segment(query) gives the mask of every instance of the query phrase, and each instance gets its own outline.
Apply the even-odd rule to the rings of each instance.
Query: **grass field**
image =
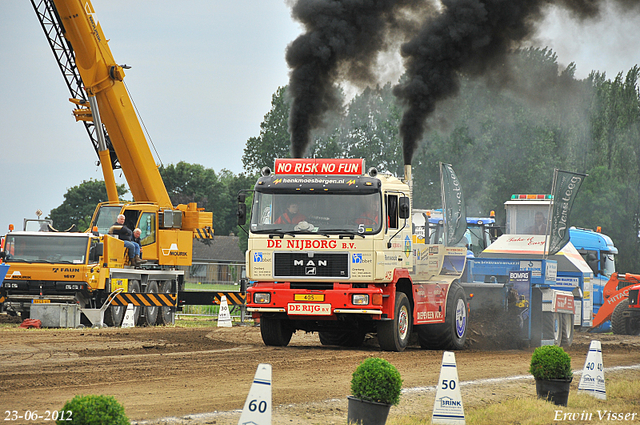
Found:
[[[557,406],[552,403],[529,396],[516,397],[504,401],[477,408],[465,408],[466,425],[531,425],[568,424],[574,425],[589,424],[610,424],[614,423],[635,424],[640,424],[640,373],[636,372],[631,374],[620,372],[606,375],[607,400],[600,400],[586,394],[579,394],[572,388],[568,401],[567,406]],[[387,421],[387,425],[420,425],[431,424],[430,409],[427,416],[423,417],[392,417]]]

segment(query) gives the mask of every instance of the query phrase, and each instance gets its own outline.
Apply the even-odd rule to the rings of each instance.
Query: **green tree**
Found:
[[[60,230],[65,230],[69,228],[74,224],[81,231],[87,230],[90,224],[91,218],[98,203],[108,201],[108,198],[104,181],[91,179],[76,186],[72,187],[65,193],[63,203],[59,206],[51,210],[48,218],[53,220],[53,226]],[[118,196],[120,197],[128,192],[124,185],[117,185]]]
[[[228,213],[223,217],[218,217],[216,230],[217,234],[226,235],[233,233],[237,235],[241,238],[246,238],[246,234],[238,228],[237,221],[237,212],[238,194],[241,190],[252,189],[258,177],[257,175],[249,175],[242,173],[236,175],[228,170],[224,169],[220,172],[220,180],[224,188],[224,202],[230,206]],[[246,204],[250,207],[251,203],[247,200]]]
[[[290,103],[286,96],[286,87],[279,87],[272,97],[271,110],[264,116],[264,120],[260,125],[260,135],[257,137],[251,137],[247,142],[242,158],[244,169],[250,174],[256,173],[266,166],[273,167],[275,158],[285,158],[290,157],[290,135],[288,131],[288,120],[290,108]]]
[[[199,164],[190,164],[182,161],[174,165],[160,166],[159,171],[171,200],[174,205],[193,203],[197,203],[198,207],[214,213],[214,229],[217,233],[218,227],[217,219],[228,215],[231,207],[226,201],[225,188],[220,181],[214,170],[203,166]]]

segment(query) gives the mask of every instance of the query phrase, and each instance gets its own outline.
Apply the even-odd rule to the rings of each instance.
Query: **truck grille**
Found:
[[[348,253],[333,254],[325,253],[314,253],[311,258],[307,252],[276,252],[274,255],[274,277],[279,278],[293,277],[318,278],[349,278],[349,272]]]

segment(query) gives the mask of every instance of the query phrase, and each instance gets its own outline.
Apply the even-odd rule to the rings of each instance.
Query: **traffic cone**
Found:
[[[586,393],[603,400],[606,400],[606,393],[601,346],[601,342],[596,340],[592,340],[589,349],[578,388],[578,393]]]
[[[134,308],[133,304],[128,304],[127,307],[123,321],[121,326],[122,328],[126,328],[135,327],[134,314]]]
[[[218,317],[218,322],[217,327],[232,327],[232,322],[226,296],[222,295],[221,300]]]
[[[454,352],[444,351],[439,380],[437,386],[436,394],[432,416],[432,424],[452,424],[465,425],[465,419],[458,378],[456,362]]]

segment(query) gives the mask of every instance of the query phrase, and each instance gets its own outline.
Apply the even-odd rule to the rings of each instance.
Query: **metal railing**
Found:
[[[188,266],[182,266],[177,268],[185,271],[185,290],[219,292],[223,295],[226,291],[233,292],[242,292],[240,281],[245,275],[245,263],[205,263],[199,262]],[[187,305],[183,306],[182,311],[178,312],[178,316],[192,317],[196,316],[217,318],[219,309],[219,304],[213,304],[211,305]],[[232,319],[236,318],[243,322],[245,318],[245,304],[240,305],[228,296],[229,309]]]

